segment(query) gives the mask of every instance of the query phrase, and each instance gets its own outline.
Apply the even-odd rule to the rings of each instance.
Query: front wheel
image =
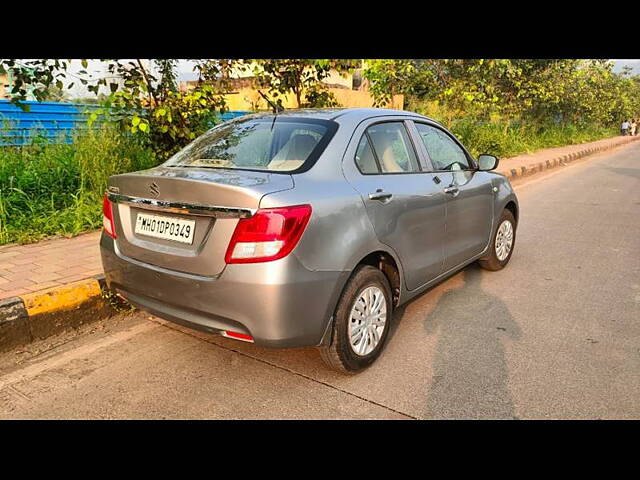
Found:
[[[387,278],[380,270],[371,266],[365,265],[357,268],[345,287],[335,311],[331,345],[320,347],[320,354],[325,363],[331,368],[342,373],[354,374],[372,364],[380,355],[388,333],[393,309],[391,291]]]
[[[493,271],[499,270],[505,267],[509,261],[513,252],[516,236],[516,221],[511,211],[505,208],[498,222],[498,226],[493,236],[489,251],[486,257],[479,259],[478,262],[482,268]]]

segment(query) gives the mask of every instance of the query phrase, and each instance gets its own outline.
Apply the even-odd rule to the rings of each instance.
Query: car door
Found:
[[[494,193],[489,173],[477,170],[471,157],[452,135],[436,125],[419,122],[415,122],[415,126],[427,152],[434,171],[442,181],[442,186],[447,197],[446,212],[445,258],[444,271],[448,271],[482,252],[486,247],[490,238],[493,216]]]
[[[343,168],[347,179],[361,195],[369,217],[379,240],[393,249],[398,255],[402,264],[407,288],[411,290],[418,287],[441,274],[444,261],[444,228],[446,196],[431,178],[432,174],[424,171],[415,149],[414,143],[404,120],[394,120],[369,122],[357,128],[352,141],[352,148],[348,149]]]

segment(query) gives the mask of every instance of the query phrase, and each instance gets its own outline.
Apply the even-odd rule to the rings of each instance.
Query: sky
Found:
[[[640,74],[640,59],[614,59],[614,72],[618,72],[622,70],[623,66],[627,65],[633,67],[632,74]]]

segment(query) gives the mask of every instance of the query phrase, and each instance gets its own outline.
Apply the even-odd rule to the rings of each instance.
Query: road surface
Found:
[[[374,366],[357,376],[347,377],[326,370],[314,349],[271,351],[248,344],[187,330],[140,312],[118,317],[0,356],[0,418],[199,418],[222,419],[290,418],[391,419],[476,418],[640,418],[640,145],[636,143],[597,155],[516,187],[522,211],[514,255],[506,270],[490,273],[472,265],[397,311],[387,348]]]

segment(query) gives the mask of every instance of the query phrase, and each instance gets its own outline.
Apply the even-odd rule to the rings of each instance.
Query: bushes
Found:
[[[550,118],[543,120],[508,119],[497,114],[491,115],[489,119],[480,119],[462,111],[451,111],[437,102],[429,101],[421,101],[409,96],[407,108],[435,119],[451,130],[471,152],[475,156],[485,152],[501,157],[509,157],[545,148],[588,142],[608,137],[615,136],[618,132],[617,127],[599,125],[595,122],[578,124],[566,122],[555,122]]]
[[[498,121],[486,122],[464,119],[452,122],[450,126],[452,131],[473,154],[490,153],[504,158],[545,148],[588,142],[616,135],[617,129],[589,124],[582,125],[568,124],[563,125],[551,123],[537,124],[515,121]]]
[[[632,76],[627,72],[617,73],[613,71],[613,62],[602,59],[377,59],[368,61],[364,74],[371,84],[370,89],[379,105],[384,104],[392,95],[401,93],[421,101],[438,102],[447,112],[468,117],[498,114],[508,118],[523,118],[543,120],[560,117],[569,122],[584,122],[615,126],[625,118],[638,116],[640,109],[640,76]]]
[[[26,243],[38,240],[45,236],[59,234],[72,235],[101,226],[101,198],[106,188],[109,175],[153,167],[156,163],[155,155],[132,138],[120,134],[115,128],[108,127],[98,130],[91,130],[75,140],[74,144],[60,144],[38,143],[23,147],[0,147],[0,244],[16,242]]]

